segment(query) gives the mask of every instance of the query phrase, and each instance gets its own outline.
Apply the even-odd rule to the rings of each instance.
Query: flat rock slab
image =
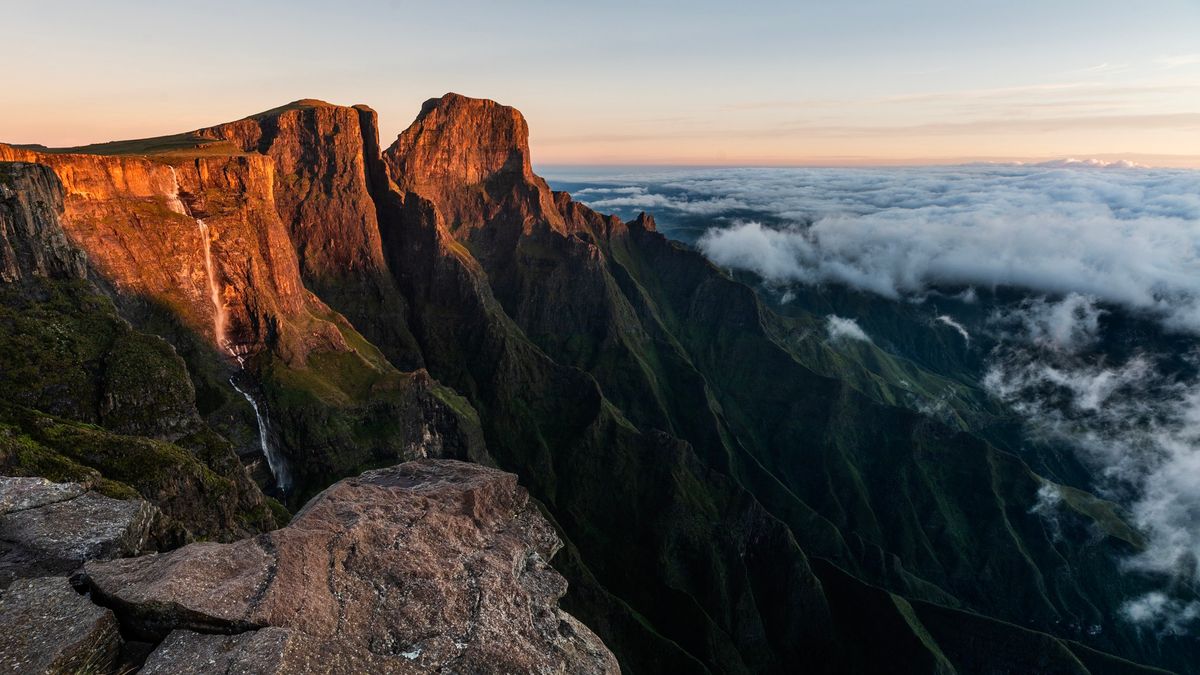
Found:
[[[169,553],[87,564],[83,575],[96,596],[120,613],[126,626],[150,639],[165,639],[149,664],[200,658],[222,663],[254,662],[266,651],[291,660],[292,672],[344,672],[366,663],[375,672],[513,672],[586,673],[619,672],[614,656],[591,631],[557,607],[567,582],[546,563],[562,544],[510,473],[450,460],[419,460],[340,481],[315,498],[284,529],[231,544],[193,544]],[[196,633],[238,633],[231,637]]]
[[[54,673],[109,672],[113,667],[121,645],[117,620],[111,611],[95,604],[74,590],[64,576],[16,580],[0,597],[0,673]]]
[[[285,628],[269,627],[259,630],[232,635],[206,634],[183,630],[173,631],[150,656],[139,672],[144,675],[200,675],[210,673],[252,673],[259,675],[324,672],[329,673],[419,673],[424,671],[414,665],[404,666],[395,662],[377,658],[368,652],[350,649]]]
[[[87,489],[83,485],[76,483],[54,483],[44,478],[34,477],[0,477],[0,516],[13,512],[22,511],[72,499],[85,493]]]
[[[87,561],[134,555],[142,549],[149,537],[156,510],[147,501],[113,499],[87,490],[84,486],[72,483],[57,484],[38,478],[0,477],[0,588],[19,577],[38,576],[71,572]]]

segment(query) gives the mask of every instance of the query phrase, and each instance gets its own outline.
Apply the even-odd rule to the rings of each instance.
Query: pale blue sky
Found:
[[[148,2],[4,2],[6,30],[0,122],[0,140],[61,145],[176,132],[239,117],[307,96],[344,104],[367,103],[380,112],[385,142],[410,121],[424,99],[450,91],[495,99],[522,109],[532,126],[535,162],[764,163],[802,164],[1120,155],[1154,163],[1200,163],[1200,0],[1078,1],[741,2],[577,3],[551,2]]]

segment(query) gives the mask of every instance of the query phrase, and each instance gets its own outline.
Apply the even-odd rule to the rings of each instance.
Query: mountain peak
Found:
[[[448,93],[441,97],[427,100],[413,124],[399,135],[387,152],[396,176],[415,184],[450,181],[462,185],[474,185],[502,175],[527,178],[532,177],[528,139],[528,126],[522,114],[514,108],[501,105],[492,100],[472,98],[453,93]]]
[[[650,214],[644,211],[642,211],[634,220],[629,223],[630,227],[639,228],[646,231],[656,231],[657,229],[656,223],[654,217]]]

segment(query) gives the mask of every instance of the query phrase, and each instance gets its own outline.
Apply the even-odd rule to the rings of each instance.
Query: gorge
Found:
[[[759,295],[753,281],[718,268],[692,246],[664,237],[649,213],[625,221],[589,208],[535,174],[522,113],[492,101],[448,94],[427,101],[413,123],[384,149],[373,109],[305,99],[246,118],[172,136],[64,149],[0,145],[0,473],[82,486],[75,491],[154,507],[141,544],[110,560],[78,561],[75,587],[115,617],[123,647],[109,662],[165,671],[195,654],[223,654],[224,663],[261,668],[263,652],[298,670],[615,672],[1053,672],[1057,673],[1196,672],[1197,638],[1185,632],[1148,635],[1119,617],[1123,601],[1160,588],[1162,579],[1125,574],[1119,562],[1147,545],[1119,506],[1088,492],[1084,466],[1033,467],[1014,438],[1013,411],[975,382],[865,340],[807,340],[830,325],[815,303],[784,309]],[[1183,569],[1170,586],[1182,603],[1198,598],[1194,570]],[[944,326],[903,335],[917,345],[944,345]],[[1039,515],[1048,489],[1060,494],[1054,528]],[[317,589],[328,579],[356,603]]]

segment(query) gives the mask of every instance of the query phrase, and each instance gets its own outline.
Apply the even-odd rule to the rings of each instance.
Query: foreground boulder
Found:
[[[170,553],[85,565],[84,581],[97,601],[116,610],[128,634],[151,641],[164,640],[145,665],[152,672],[178,671],[185,665],[256,672],[326,672],[369,669],[378,672],[527,672],[598,673],[619,671],[614,657],[591,631],[556,606],[567,584],[547,563],[562,543],[511,474],[455,460],[420,460],[342,480],[311,501],[285,529],[231,544],[196,543]]]
[[[69,573],[87,561],[134,555],[146,546],[157,510],[144,500],[118,500],[98,494],[77,483],[53,483],[43,478],[21,477],[0,477],[0,588],[7,586],[14,578]]]
[[[113,668],[121,646],[117,620],[111,611],[96,605],[75,591],[64,577],[18,579],[0,597],[0,661],[0,673],[107,673]]]

